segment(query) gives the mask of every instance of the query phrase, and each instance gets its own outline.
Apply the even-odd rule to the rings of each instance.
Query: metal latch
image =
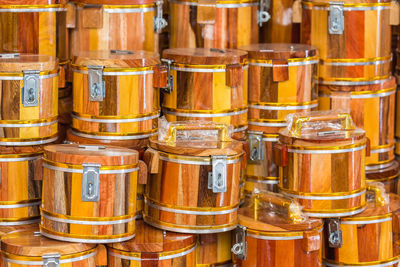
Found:
[[[172,92],[174,88],[173,89],[174,80],[172,75],[171,74],[171,64],[175,61],[168,59],[162,59],[161,58],[162,64],[163,62],[167,69],[167,86],[163,88],[161,88],[164,92],[169,93],[171,93]]]
[[[340,220],[336,218],[332,219],[328,219],[327,221],[328,227],[328,239],[329,247],[335,248],[339,248],[341,247],[343,242],[342,237],[342,232],[340,229]]]
[[[130,55],[134,54],[134,52],[129,50],[117,50],[113,49],[109,52],[111,52],[111,54],[115,54],[126,55]]]
[[[60,254],[46,254],[48,255],[43,255],[42,258],[43,262],[43,266],[50,267],[56,267],[60,266]]]
[[[263,133],[261,132],[249,131],[248,134],[250,153],[249,158],[251,162],[262,161],[264,158],[264,152],[263,137]]]
[[[101,102],[104,100],[105,96],[105,84],[102,78],[103,76],[103,72],[104,66],[98,66],[90,65],[86,67],[88,68],[89,89],[89,97],[90,101]]]
[[[23,105],[26,107],[33,107],[38,106],[39,102],[39,83],[40,85],[39,77],[40,71],[38,70],[25,70],[27,71],[23,71],[24,76],[23,77],[24,82],[24,86],[22,89],[22,93]]]
[[[3,53],[5,54],[0,54],[0,58],[3,59],[7,59],[20,57],[20,54],[18,53]]]
[[[208,189],[212,189],[213,193],[222,193],[227,191],[227,156],[225,155],[213,155],[211,156],[212,168],[212,172],[209,172],[208,177]]]
[[[82,201],[89,202],[96,202],[99,200],[100,188],[100,179],[99,181],[100,170],[101,164],[85,163],[83,164],[82,165],[83,169],[82,184],[81,193]]]
[[[163,2],[162,0],[160,1],[156,1],[156,16],[154,19],[154,31],[157,33],[161,33],[162,29],[166,27],[168,24],[168,23],[163,17]]]
[[[242,260],[246,260],[247,254],[247,247],[246,236],[247,234],[246,227],[242,226],[238,226],[236,229],[236,234],[235,232],[236,238],[236,242],[233,246],[231,250],[231,251],[238,259]]]
[[[329,33],[332,34],[343,34],[344,28],[344,17],[343,10],[344,2],[329,2],[330,6],[329,7],[329,14],[328,21]]]
[[[107,148],[105,146],[93,145],[78,145],[78,149],[79,148],[87,150],[97,151],[103,149]]]
[[[258,22],[260,27],[265,23],[271,18],[270,14],[267,12],[270,8],[270,0],[260,0],[259,4],[258,17]]]

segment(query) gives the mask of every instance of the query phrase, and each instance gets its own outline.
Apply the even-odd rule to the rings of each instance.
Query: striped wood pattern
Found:
[[[369,169],[368,167],[366,170],[366,181],[368,182],[370,181],[379,182],[383,184],[386,192],[397,194],[400,192],[400,186],[399,181],[400,169],[398,161],[395,160],[387,164],[383,164],[383,166],[378,167]]]
[[[198,235],[198,238],[196,250],[196,260],[197,266],[203,266],[201,267],[210,266],[219,266],[231,263],[232,255],[231,256],[232,238],[232,231],[220,233],[214,234],[206,234]]]

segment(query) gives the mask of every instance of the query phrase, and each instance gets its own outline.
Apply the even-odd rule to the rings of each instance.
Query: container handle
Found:
[[[204,130],[218,130],[218,140],[222,142],[231,141],[231,139],[229,135],[229,130],[228,125],[224,124],[212,123],[214,124],[204,125],[187,124],[175,125],[170,125],[168,129],[168,131],[165,138],[165,142],[171,144],[175,144],[178,131],[183,131]]]

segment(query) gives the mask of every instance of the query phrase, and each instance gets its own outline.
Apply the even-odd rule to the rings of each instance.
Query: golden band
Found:
[[[149,66],[147,67],[128,68],[118,68],[106,67],[103,69],[103,73],[112,72],[138,72],[154,70],[155,68],[155,66]],[[73,71],[78,70],[88,71],[88,67],[74,64],[71,64],[72,68]]]
[[[154,4],[143,4],[141,5],[102,5],[104,9],[136,9],[153,7],[156,5]],[[72,0],[73,1],[69,1],[73,3],[78,7],[83,7],[87,5],[87,4]]]
[[[331,59],[325,58],[327,59],[320,58],[320,59],[322,66],[325,62],[330,63],[350,63],[369,62],[382,61],[391,60],[392,56],[390,55],[388,56],[383,57],[367,58],[353,58],[355,59],[341,58]]]
[[[383,76],[376,76],[372,78],[367,78],[363,77],[357,78],[347,78],[341,77],[342,78],[335,77],[333,77],[327,78],[328,77],[320,78],[321,81],[330,81],[335,82],[333,81],[351,82],[370,82],[374,81],[385,80],[390,78],[390,75],[385,75]]]
[[[5,72],[0,72],[0,77],[23,77],[24,75],[24,73],[22,72],[13,72],[9,73]],[[39,76],[44,76],[46,75],[57,74],[59,70],[57,67],[57,69],[50,71],[41,71],[39,74]]]
[[[385,93],[392,92],[396,91],[396,87],[392,87],[392,88],[378,90],[376,91],[351,91],[347,92],[339,91],[335,91],[320,89],[319,92],[323,94],[321,95],[332,95],[332,93],[336,93],[337,92],[341,94],[337,96],[341,96],[345,93],[349,93],[351,95],[358,95],[356,96],[363,95],[376,95],[376,97],[379,97],[379,94],[383,94]]]
[[[256,0],[217,0],[216,3],[217,4],[238,4],[253,3],[257,3],[260,1]],[[198,0],[176,0],[176,2],[189,2],[198,3]]]
[[[365,205],[359,205],[361,206],[351,207],[353,208],[334,209],[318,210],[310,208],[311,209],[303,209],[304,212],[311,213],[323,213],[332,214],[332,216],[337,213],[341,213],[352,212],[361,210],[365,208]]]
[[[169,159],[178,163],[180,163],[179,161],[183,161],[181,163],[183,164],[186,162],[195,162],[200,164],[202,163],[211,164],[211,157],[209,156],[189,156],[174,154],[166,153],[162,151],[157,151],[161,160],[167,160]],[[239,153],[241,154],[226,157],[227,163],[227,164],[231,164],[240,163],[241,158],[243,157],[243,153]],[[154,149],[149,148],[149,151],[152,151]]]
[[[221,262],[210,264],[202,264],[196,263],[196,267],[219,267],[232,266],[232,261],[230,260],[222,262]]]
[[[371,162],[373,163],[368,163],[368,159],[366,165],[367,166],[369,166],[380,165],[392,162],[394,159],[394,154],[390,159],[379,161],[380,160],[376,161]],[[394,151],[392,150],[388,152],[385,153],[395,154],[394,153]],[[377,157],[379,156],[378,152],[377,154],[373,154]],[[393,153],[390,153],[391,152]]]
[[[58,116],[54,116],[54,117],[42,119],[30,120],[0,120],[0,126],[3,124],[16,124],[14,125],[23,124],[40,124],[44,123],[57,122],[57,120]],[[41,127],[39,126],[31,126],[34,127]],[[45,125],[43,126],[47,126],[49,125]]]
[[[305,106],[309,105],[316,104],[318,103],[318,99],[316,99],[311,101],[305,102],[293,102],[287,103],[269,102],[256,102],[248,101],[249,105],[267,106],[281,107],[286,106],[294,106],[292,107],[301,106]]]
[[[389,7],[391,3],[389,2],[385,2],[387,3],[362,3],[352,4],[344,3],[343,6],[346,7],[378,7],[385,6]],[[317,2],[312,2],[302,1],[302,5],[312,7],[316,6],[321,7],[329,7],[330,5],[330,3]]]
[[[259,176],[245,175],[245,179],[249,179],[253,180],[250,182],[257,181],[279,181],[279,177],[267,176]]]
[[[135,234],[134,232],[120,234],[112,235],[95,235],[97,234],[89,235],[81,235],[68,233],[64,233],[51,230],[47,229],[43,225],[39,225],[40,227],[41,232],[43,232],[54,236],[70,238],[83,239],[95,240],[114,239],[129,237]]]
[[[106,120],[115,119],[119,120],[128,119],[133,119],[150,117],[156,115],[161,111],[157,110],[149,113],[138,114],[132,115],[96,115],[84,114],[76,112],[73,111],[72,114],[78,117],[90,119],[97,119],[101,120],[102,119]]]
[[[364,266],[373,266],[371,267],[385,266],[389,267],[390,266],[396,266],[396,265],[400,260],[400,255],[399,255],[386,260],[376,261],[372,261],[359,263],[347,263],[337,262],[324,258],[323,262],[325,267],[337,267],[342,266],[344,267],[349,266],[353,267]]]
[[[0,142],[21,142],[19,143],[30,142],[45,141],[49,140],[56,139],[58,138],[58,134],[54,134],[54,135],[44,137],[34,138],[0,138]],[[44,143],[46,142],[42,142]]]
[[[306,231],[297,231],[299,232],[294,231],[286,232],[287,231],[281,232],[277,232],[260,231],[247,228],[247,230],[246,228],[247,234],[258,236],[278,237],[286,237],[303,236]],[[316,235],[320,235],[318,234],[323,230],[323,226],[322,225],[317,228],[315,228],[316,231]],[[240,220],[239,223],[240,225]]]
[[[9,259],[20,261],[39,261],[39,262],[43,261],[43,260],[42,256],[23,256],[10,253],[3,251],[1,252],[4,258]],[[95,248],[82,252],[69,254],[65,255],[61,255],[59,259],[61,260],[77,258],[96,252],[97,248],[96,246]]]
[[[219,114],[232,113],[239,112],[244,111],[242,112],[247,112],[247,107],[237,108],[230,109],[212,110],[196,110],[180,109],[165,107],[162,108],[169,112],[183,113],[190,114],[188,113],[197,114]],[[180,115],[170,114],[173,115],[178,116]],[[229,116],[229,114],[228,114],[224,116]],[[236,115],[241,115],[239,114],[233,114]]]
[[[285,193],[292,194],[290,195],[304,196],[323,197],[342,196],[348,196],[358,194],[363,192],[366,191],[366,188],[362,188],[354,190],[347,192],[338,192],[320,193],[300,192],[287,189],[281,187],[278,189],[282,191]]]
[[[32,152],[34,153],[29,153],[13,154],[2,154],[0,155],[0,159],[5,158],[26,158],[39,157],[43,155],[43,152]]]
[[[298,58],[291,58],[287,59],[288,64],[289,63],[298,62],[303,62],[319,60],[320,59],[316,56],[312,56],[314,57]],[[273,64],[273,60],[257,59],[249,59],[248,63],[260,63],[269,64]],[[284,65],[284,63],[280,63],[279,66]],[[318,62],[314,63],[317,64],[317,63]]]
[[[51,166],[69,169],[83,170],[83,166],[81,165],[77,165],[73,164],[63,163],[51,161],[45,158],[43,158],[43,163],[44,163]],[[100,171],[115,170],[119,170],[132,169],[137,167],[138,166],[137,162],[136,164],[122,165],[121,165],[101,166],[99,169]]]
[[[0,9],[47,9],[52,8],[50,9],[57,8],[62,8],[66,6],[62,4],[38,5],[14,5],[10,4],[12,5],[0,5]]]
[[[386,213],[388,214],[379,215],[364,217],[355,216],[353,217],[345,217],[341,218],[341,221],[370,221],[377,220],[381,219],[390,218],[392,217],[392,213]]]
[[[291,152],[290,150],[305,151],[328,150],[326,151],[343,150],[350,149],[361,148],[366,146],[366,141],[355,144],[344,145],[338,146],[298,146],[288,145],[287,148],[289,149],[289,153],[296,153],[296,151]]]
[[[162,252],[158,252],[152,253],[153,255],[156,254],[158,255],[157,259],[168,256],[171,256],[176,255],[189,250],[195,247],[196,245],[196,243],[194,243],[184,248],[176,250]],[[144,254],[142,259],[142,253],[138,252],[131,252],[119,250],[114,248],[108,247],[107,250],[110,254],[110,252],[119,255],[121,255],[130,257],[134,257],[140,259],[146,260],[146,256]]]
[[[382,182],[390,181],[391,180],[398,179],[400,174],[400,173],[398,173],[395,175],[382,178],[374,179],[370,179],[366,178],[367,181]],[[367,174],[368,176],[368,173]]]
[[[8,205],[25,204],[34,203],[39,201],[40,203],[41,199],[42,198],[35,198],[31,199],[16,201],[0,201],[0,205]]]
[[[61,219],[71,220],[82,221],[117,221],[122,220],[131,219],[135,217],[135,214],[130,215],[126,215],[109,217],[92,217],[78,216],[74,216],[62,214],[55,213],[48,211],[47,211],[42,208],[40,208],[40,210],[42,214]]]
[[[73,127],[71,129],[79,134],[79,133],[87,135],[100,136],[108,136],[113,137],[126,136],[138,136],[152,134],[156,133],[159,130],[157,129],[152,129],[148,131],[138,132],[134,133],[128,132],[129,133],[119,132],[96,132],[80,130]]]
[[[40,216],[38,215],[36,216],[25,217],[13,218],[0,218],[0,221],[1,223],[6,222],[10,222],[14,223],[15,222],[19,222],[30,221],[40,219]]]

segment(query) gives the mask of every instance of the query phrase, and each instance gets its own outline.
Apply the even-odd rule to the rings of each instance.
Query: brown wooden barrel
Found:
[[[400,174],[400,166],[398,161],[394,160],[394,161],[384,164],[371,166],[366,166],[366,182],[377,182],[382,183],[387,193],[392,193],[396,194],[400,192],[399,178]]]

